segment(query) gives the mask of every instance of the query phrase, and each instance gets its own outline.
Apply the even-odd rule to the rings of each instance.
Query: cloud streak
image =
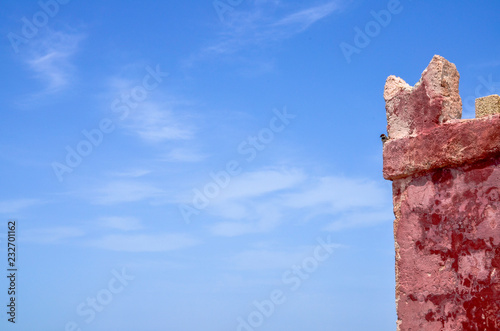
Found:
[[[194,130],[190,127],[180,121],[178,117],[174,116],[174,112],[165,105],[148,101],[147,103],[142,104],[136,109],[130,112],[130,114],[124,122],[124,127],[131,132],[146,142],[157,143],[169,140],[188,140],[194,138]]]
[[[311,26],[321,20],[329,16],[340,9],[337,1],[331,1],[320,5],[314,6],[284,15],[280,18],[276,19],[271,18],[282,8],[280,2],[269,2],[265,1],[255,5],[253,9],[245,12],[239,11],[235,11],[230,14],[229,24],[225,26],[217,41],[205,47],[201,52],[200,57],[213,55],[230,54],[238,52],[257,45],[262,46],[269,44],[269,43],[287,39],[305,31]]]
[[[301,32],[305,30],[310,26],[320,20],[330,15],[335,11],[339,9],[339,7],[336,2],[328,2],[328,3],[310,8],[291,14],[287,16],[275,23],[275,26],[295,26],[297,32]]]
[[[83,38],[83,35],[71,34],[59,31],[54,31],[50,30],[47,34],[30,43],[31,47],[25,60],[31,70],[35,73],[35,77],[45,82],[46,86],[42,93],[54,93],[59,91],[68,86],[73,80],[74,66],[71,61],[78,50],[79,44]]]
[[[133,217],[127,217],[110,216],[106,217],[102,217],[98,219],[98,222],[101,226],[124,231],[129,231],[142,229],[143,227],[140,220]]]
[[[119,234],[112,234],[96,240],[89,241],[88,245],[95,247],[113,251],[132,252],[159,252],[177,250],[194,246],[200,243],[198,240],[188,235],[182,234],[133,234],[129,235]]]
[[[69,239],[72,239],[84,236],[85,232],[79,228],[73,227],[56,227],[50,228],[29,229],[20,234],[20,240],[26,242],[42,244],[55,244],[62,243]]]
[[[12,214],[17,213],[27,208],[34,206],[39,205],[43,203],[41,200],[37,199],[10,199],[12,200],[8,200],[0,201],[0,214]]]
[[[194,150],[185,148],[173,148],[161,161],[170,162],[179,162],[194,163],[199,162],[205,160],[208,156],[200,153]]]
[[[111,176],[118,177],[134,178],[141,177],[147,175],[151,173],[151,170],[143,169],[131,169],[133,170],[129,170],[121,172],[117,172],[111,173]]]
[[[348,228],[369,226],[391,219],[391,202],[383,197],[391,196],[378,184],[368,180],[335,176],[315,177],[307,176],[303,171],[282,169],[275,169],[252,172],[235,179],[219,198],[214,199],[212,204],[205,210],[221,220],[208,228],[214,235],[230,237],[253,233],[260,233],[272,231],[279,226],[286,220],[290,222],[302,222],[314,219],[337,219],[323,229],[327,231],[337,231]]]
[[[92,200],[94,204],[109,205],[147,200],[161,196],[163,191],[150,184],[137,181],[130,181],[124,180],[122,181],[113,181],[109,182],[100,188],[96,189],[91,196],[93,196]]]
[[[120,73],[108,79],[108,94],[113,101],[108,105],[112,112],[120,115],[119,124],[127,133],[137,137],[144,142],[154,144],[170,141],[181,141],[194,139],[195,134],[195,128],[189,120],[191,114],[184,108],[191,103],[180,98],[164,92],[161,88],[161,84],[169,74],[161,68],[159,64],[153,67],[136,63],[130,63],[123,67]]]

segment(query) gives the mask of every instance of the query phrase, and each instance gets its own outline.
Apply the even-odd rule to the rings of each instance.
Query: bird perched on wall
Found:
[[[380,137],[383,143],[387,142],[389,139],[389,137],[384,134],[381,134]]]

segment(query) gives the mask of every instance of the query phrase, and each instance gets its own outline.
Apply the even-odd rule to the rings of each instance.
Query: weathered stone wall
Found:
[[[387,79],[384,95],[386,102],[389,140],[384,145],[384,177],[393,181],[393,195],[395,219],[394,226],[396,257],[396,299],[398,318],[398,330],[430,331],[435,330],[500,330],[500,97],[492,96],[476,100],[476,119],[461,120],[461,102],[458,91],[459,75],[454,64],[439,56],[434,56],[419,82],[412,88],[400,78],[391,76]]]

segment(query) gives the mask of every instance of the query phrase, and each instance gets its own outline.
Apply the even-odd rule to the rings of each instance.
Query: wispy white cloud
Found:
[[[127,217],[109,216],[107,217],[102,217],[98,219],[98,223],[102,226],[106,227],[120,230],[125,231],[129,231],[142,229],[143,227],[140,220],[136,218],[132,217]]]
[[[255,224],[248,224],[236,222],[232,221],[233,222],[219,222],[209,227],[213,235],[227,237],[233,237],[253,233],[260,232],[258,228]]]
[[[9,200],[6,200],[0,201],[0,214],[10,214],[17,213],[24,209],[44,203],[44,202],[38,199],[13,199]]]
[[[166,90],[163,85],[168,78],[168,72],[160,64],[154,65],[138,62],[132,62],[120,67],[119,71],[105,81],[105,107],[111,110],[117,118],[118,124],[128,133],[137,137],[146,143],[162,143],[168,141],[176,142],[190,140],[195,137],[196,128],[193,122],[194,117],[192,112],[193,102]]]
[[[225,236],[238,236],[243,234],[269,232],[279,226],[286,220],[292,220],[302,222],[318,218],[335,218],[335,222],[327,226],[325,230],[331,231],[354,227],[372,226],[390,217],[391,203],[388,192],[377,183],[363,179],[329,176],[319,178],[308,176],[302,171],[281,169],[251,172],[234,180],[218,197],[214,199],[206,211],[222,220],[208,227],[214,235]]]
[[[271,168],[252,172],[248,172],[236,177],[232,180],[227,188],[223,190],[217,199],[215,199],[215,203],[226,200],[231,200],[256,197],[290,188],[295,186],[306,179],[305,174],[301,171],[296,169],[274,168],[276,169]]]
[[[131,132],[146,141],[156,143],[168,140],[186,140],[194,138],[194,128],[180,120],[179,116],[176,116],[168,104],[164,104],[153,102],[146,102],[141,104],[135,109],[130,111],[129,116],[123,121],[123,126]]]
[[[336,1],[332,2],[329,2],[325,4],[305,9],[287,16],[275,23],[275,26],[295,26],[298,32],[302,31],[306,29],[311,25],[320,20],[328,16],[340,8]]]
[[[211,206],[208,211],[217,216],[231,220],[219,222],[211,226],[211,230],[213,234],[223,236],[236,236],[251,233],[256,233],[267,232],[278,226],[281,222],[283,212],[275,202],[275,195],[294,187],[306,179],[306,176],[301,171],[294,169],[289,170],[287,169],[275,168],[277,169],[265,169],[258,171],[245,173],[231,180],[229,186],[221,191],[220,195],[213,200]],[[265,198],[271,195],[270,202]]]
[[[111,176],[117,177],[121,177],[134,178],[141,177],[151,173],[151,170],[143,169],[132,169],[130,170],[125,171],[121,172],[117,172],[111,173]]]
[[[279,18],[275,19],[277,12],[281,11],[283,6],[280,1],[266,1],[256,3],[249,11],[242,11],[236,10],[226,14],[229,16],[226,24],[218,40],[203,49],[200,56],[201,57],[209,55],[228,54],[234,53],[256,45],[264,46],[268,43],[286,39],[291,37],[308,29],[311,25],[327,17],[336,11],[340,9],[339,1],[332,1],[319,5],[314,6],[283,15]]]
[[[211,233],[218,236],[231,237],[255,233],[266,233],[278,227],[282,222],[283,215],[277,206],[270,204],[262,204],[254,203],[252,204],[241,204],[240,207],[245,208],[244,213],[240,214],[238,219],[235,220],[235,215],[228,212],[221,207],[217,212],[217,216],[233,219],[232,221],[224,221],[216,223],[210,227]]]
[[[73,227],[54,227],[52,228],[47,228],[29,229],[22,231],[20,235],[20,239],[24,242],[38,243],[43,244],[55,244],[64,242],[69,239],[72,239],[84,236],[85,232],[79,228]]]
[[[99,239],[90,241],[87,243],[91,246],[114,251],[135,252],[157,252],[177,250],[187,248],[197,245],[201,242],[191,236],[183,234],[169,234],[133,234],[129,235],[119,234],[105,236]]]
[[[189,163],[199,162],[205,160],[208,156],[200,153],[191,149],[183,148],[174,148],[163,158],[162,159],[163,161],[172,162],[191,162]]]
[[[46,34],[30,42],[30,49],[25,59],[30,69],[35,72],[35,76],[39,79],[45,82],[46,86],[42,93],[51,93],[56,92],[66,87],[73,81],[74,67],[71,61],[78,49],[79,44],[84,36],[80,34],[72,34],[64,32],[48,30]]]
[[[302,191],[290,193],[285,195],[283,200],[285,205],[291,208],[311,208],[324,207],[331,212],[336,212],[353,209],[354,208],[373,207],[380,205],[384,202],[385,191],[381,188],[379,184],[369,180],[354,178],[340,177],[328,176],[330,177],[315,178],[309,186],[304,187]]]
[[[92,201],[96,204],[108,205],[115,204],[140,201],[145,200],[149,200],[162,195],[163,191],[148,183],[137,181],[112,181],[105,184],[101,187],[93,191],[92,197]]]

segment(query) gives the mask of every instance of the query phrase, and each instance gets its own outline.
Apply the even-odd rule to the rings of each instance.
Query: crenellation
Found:
[[[396,139],[414,135],[454,119],[460,119],[462,114],[462,103],[458,92],[459,74],[454,65],[442,57],[435,55],[431,61],[418,82],[412,88],[402,79],[395,76],[389,76],[386,82],[384,90],[384,97],[386,101],[386,109],[389,138]]]
[[[397,324],[397,330],[406,331],[414,330],[439,331],[496,330],[500,323],[500,242],[500,96],[490,96],[476,100],[478,119],[461,120],[461,103],[458,90],[459,75],[455,65],[439,56],[434,56],[418,83],[412,88],[398,77],[390,76],[387,80],[384,93],[387,114],[389,139],[383,146],[384,163],[383,174],[385,178],[393,181],[394,221]]]

